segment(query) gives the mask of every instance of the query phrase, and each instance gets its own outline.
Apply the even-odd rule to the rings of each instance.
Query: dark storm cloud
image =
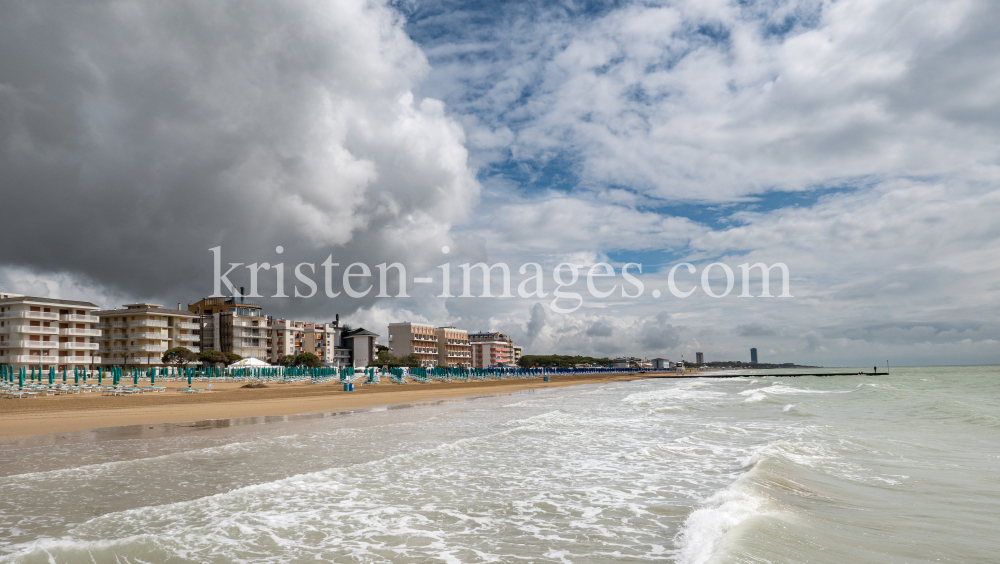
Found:
[[[343,266],[358,259],[370,263],[401,261],[419,268],[447,241],[448,222],[466,215],[479,190],[467,166],[460,128],[444,117],[440,102],[413,100],[410,90],[427,69],[422,54],[399,29],[394,13],[378,5],[303,2],[140,2],[5,3],[0,18],[0,219],[5,227],[4,264],[53,273],[70,272],[97,285],[140,297],[171,297],[193,301],[212,292],[211,247],[222,245],[226,262],[285,262],[289,294],[294,265],[300,261],[319,263],[330,254]],[[290,311],[337,310],[329,302],[296,300],[277,305]],[[261,274],[261,290],[273,291],[273,273]],[[338,304],[341,309],[355,308],[365,300]],[[232,281],[248,286],[246,271]],[[274,253],[276,244],[287,249],[282,257]]]

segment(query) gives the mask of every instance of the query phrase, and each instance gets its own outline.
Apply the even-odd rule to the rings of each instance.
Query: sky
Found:
[[[411,321],[509,333],[528,353],[627,356],[746,361],[755,346],[762,362],[846,366],[999,363],[1000,353],[1000,117],[1000,4],[986,0],[533,2],[288,0],[138,2],[129,0],[56,3],[9,0],[0,9],[0,291],[90,301],[107,309],[139,301],[185,306],[214,293],[214,247],[234,286],[251,287],[249,264],[283,264],[283,298],[276,268],[259,270],[259,301],[271,316],[315,321],[341,320],[386,335],[389,322]],[[492,297],[482,297],[478,273],[464,298],[461,264],[509,264],[512,288],[505,298],[500,269],[491,270]],[[790,290],[782,297],[781,269],[772,269],[765,298],[758,269],[744,292],[741,264],[787,265]],[[351,263],[365,263],[373,276],[352,278],[355,287],[376,286],[363,297],[348,296],[341,275]],[[378,264],[398,263],[407,269],[405,297],[391,268],[381,297]],[[451,297],[442,297],[443,264],[449,264]],[[669,290],[671,269],[679,292],[695,290],[683,299]],[[531,262],[543,272],[542,290],[532,278]],[[332,271],[332,299],[324,286],[324,268]],[[300,263],[316,294],[294,272]],[[627,263],[642,290],[621,273]]]

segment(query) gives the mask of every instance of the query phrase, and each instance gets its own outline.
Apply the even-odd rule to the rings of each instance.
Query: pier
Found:
[[[750,374],[723,374],[705,373],[701,374],[697,373],[679,373],[673,374],[669,373],[655,374],[651,374],[647,373],[650,378],[737,378],[760,377],[796,377],[815,376],[819,377],[834,376],[881,376],[888,375],[888,372],[872,372],[858,371],[856,372],[816,373],[805,373],[761,374],[762,373]]]

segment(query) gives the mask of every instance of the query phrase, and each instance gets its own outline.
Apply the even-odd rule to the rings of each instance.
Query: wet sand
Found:
[[[318,384],[296,383],[270,383],[265,389],[245,389],[242,382],[213,382],[214,391],[193,394],[176,391],[187,386],[185,382],[157,382],[167,388],[166,392],[117,397],[102,396],[98,393],[38,397],[31,399],[0,399],[0,441],[6,442],[25,437],[134,425],[190,422],[217,419],[280,416],[320,412],[343,411],[389,405],[586,384],[597,384],[667,376],[662,373],[633,374],[596,374],[552,377],[550,382],[543,382],[541,378],[479,381],[394,384],[385,381],[377,385],[356,385],[355,392],[344,392],[342,384],[335,382]],[[195,387],[204,388],[207,383],[195,381]]]

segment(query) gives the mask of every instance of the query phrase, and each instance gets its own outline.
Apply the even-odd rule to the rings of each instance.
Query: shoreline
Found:
[[[384,407],[398,406],[556,388],[585,384],[602,384],[665,377],[666,373],[592,374],[553,377],[548,383],[538,379],[523,379],[395,384],[389,382],[359,386],[354,392],[343,392],[341,383],[333,382],[319,384],[297,383],[284,384],[272,383],[265,389],[242,389],[244,382],[212,382],[216,390],[194,394],[178,392],[186,384],[179,382],[167,382],[167,392],[115,397],[87,394],[0,400],[0,445],[19,442],[24,439],[64,433],[79,433],[110,428],[147,425],[184,424],[208,426],[207,421],[333,414]]]

